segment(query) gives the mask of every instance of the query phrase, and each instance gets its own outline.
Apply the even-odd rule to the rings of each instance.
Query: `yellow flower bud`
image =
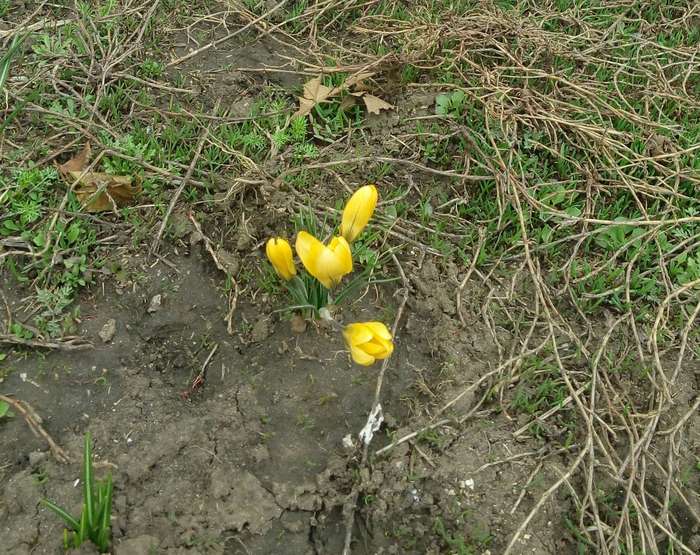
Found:
[[[383,323],[379,322],[350,323],[345,329],[343,333],[347,344],[350,350],[352,358],[356,363],[365,366],[371,366],[376,360],[388,358],[392,354],[394,347],[391,333]]]
[[[369,221],[375,209],[377,203],[378,195],[377,188],[373,185],[367,185],[358,189],[351,197],[347,203],[343,211],[340,231],[342,236],[349,242],[352,242],[362,231]]]
[[[287,281],[291,280],[296,274],[296,269],[293,260],[293,254],[290,244],[283,238],[278,237],[269,239],[266,245],[266,253],[268,258],[278,275],[283,279]]]
[[[295,246],[297,253],[307,271],[328,289],[330,289],[339,283],[343,276],[352,271],[352,257],[350,247],[346,240],[341,237],[334,237],[327,247],[306,231],[300,231],[297,237]]]

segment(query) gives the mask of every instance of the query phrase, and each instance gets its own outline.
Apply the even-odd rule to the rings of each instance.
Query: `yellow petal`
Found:
[[[326,247],[312,235],[305,231],[301,231],[297,236],[295,245],[296,251],[309,274],[319,280],[325,287],[330,288],[328,284],[323,281],[327,281],[325,274],[320,274],[318,268],[318,262]]]
[[[266,245],[266,253],[269,260],[273,266],[277,274],[284,280],[290,280],[296,273],[296,269],[294,265],[292,249],[288,242],[282,238],[278,237],[269,239]]]
[[[394,347],[393,343],[391,341],[380,339],[375,340],[382,345],[383,351],[381,355],[378,354],[373,356],[380,359],[388,358],[393,353]]]
[[[386,353],[386,347],[383,345],[375,341],[370,341],[357,346],[361,349],[368,354],[369,354],[378,358],[382,355]]]
[[[370,365],[378,359],[384,359],[389,357],[394,350],[394,346],[391,340],[391,334],[387,327],[381,322],[359,322],[347,325],[343,331],[344,336],[350,350],[352,358],[359,364],[366,365]]]
[[[388,357],[392,354],[394,347],[393,342],[376,337],[374,337],[371,341],[358,346],[361,349],[372,356],[378,359],[383,359]]]
[[[370,341],[373,337],[371,332],[363,323],[353,323],[346,326],[343,333],[349,346],[356,346]]]
[[[338,284],[344,275],[348,273],[347,265],[343,257],[334,252],[328,248],[324,248],[317,261],[317,265],[318,279],[323,282],[327,281],[331,283],[331,287]]]
[[[378,195],[377,188],[373,185],[366,185],[357,190],[348,201],[342,215],[341,226],[340,230],[341,234],[347,241],[352,242],[362,231],[369,221],[373,213],[377,203]]]
[[[372,356],[366,353],[360,349],[356,347],[351,347],[350,350],[351,356],[354,362],[361,365],[365,366],[369,366],[373,364],[376,359]]]
[[[338,260],[338,267],[342,272],[342,276],[351,272],[353,268],[352,259],[352,254],[350,246],[344,237],[334,237],[331,241],[328,248],[334,253]]]
[[[371,331],[374,336],[390,341],[392,339],[392,335],[385,324],[381,322],[367,322],[363,324]]]
[[[306,231],[302,231],[297,235],[296,249],[302,262],[309,273],[329,289],[338,284],[344,275],[352,271],[352,258],[349,244],[341,237],[334,238],[328,248]]]

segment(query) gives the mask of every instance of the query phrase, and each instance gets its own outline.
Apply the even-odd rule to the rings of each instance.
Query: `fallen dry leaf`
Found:
[[[113,208],[127,206],[141,191],[141,185],[130,176],[118,176],[97,172],[88,172],[81,177],[83,171],[72,171],[67,174],[71,183],[79,180],[73,191],[87,212],[93,213],[113,210]]]
[[[350,94],[342,98],[339,107],[341,111],[346,111],[357,104],[358,99],[357,95]]]
[[[349,77],[344,83],[344,87],[349,87],[354,85],[356,90],[360,91],[365,90],[365,86],[363,82],[366,78],[367,79],[375,74],[372,72],[360,72]]]
[[[321,83],[321,77],[319,76],[307,82],[304,86],[304,96],[299,98],[300,108],[294,115],[294,117],[304,116],[310,113],[314,106],[329,99],[332,95],[337,94],[336,88],[332,89],[326,86]]]
[[[130,204],[141,191],[140,181],[129,176],[118,176],[100,172],[85,171],[91,155],[91,148],[88,142],[81,152],[57,168],[69,186],[74,184],[73,191],[87,212],[95,213],[112,210],[116,207],[122,207]]]
[[[83,171],[85,167],[86,167],[91,156],[91,144],[88,142],[80,153],[63,164],[58,166],[59,172],[65,175],[69,172],[74,171]]]
[[[378,98],[371,95],[366,95],[366,85],[362,82],[375,74],[372,72],[359,72],[359,73],[349,76],[343,84],[333,88],[328,87],[322,84],[320,76],[310,80],[304,86],[303,97],[298,97],[299,103],[299,108],[292,117],[298,117],[308,115],[316,105],[329,100],[337,96],[342,92],[352,88],[355,90],[349,94],[359,98],[364,95],[369,96],[373,99],[365,103],[370,113],[379,113],[379,110],[394,107]],[[341,102],[341,109],[346,110],[356,102],[351,98],[345,97]],[[369,109],[371,104],[372,110]]]
[[[391,109],[395,107],[380,98],[370,94],[364,94],[362,98],[365,104],[368,113],[373,114],[379,114],[381,110],[386,109]]]
[[[294,314],[291,320],[291,329],[294,333],[299,334],[306,332],[307,325],[306,320],[298,314]]]

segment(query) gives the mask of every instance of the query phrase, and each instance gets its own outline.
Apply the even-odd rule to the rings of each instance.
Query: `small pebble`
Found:
[[[291,329],[293,333],[300,334],[306,332],[307,325],[306,321],[299,314],[295,314],[291,320]]]
[[[342,438],[342,444],[344,449],[348,450],[352,450],[355,448],[355,444],[352,438],[352,434],[348,434]]]
[[[251,332],[251,341],[255,343],[260,343],[264,341],[268,338],[271,333],[269,322],[268,318],[264,317],[260,317],[255,323]]]
[[[29,453],[29,463],[32,468],[36,468],[38,466],[47,459],[47,453],[42,451],[33,451]]]
[[[160,310],[162,306],[162,294],[158,294],[153,296],[151,300],[147,309],[147,312],[154,313]]]
[[[109,319],[102,327],[98,334],[104,343],[110,342],[113,338],[116,332],[116,319]]]

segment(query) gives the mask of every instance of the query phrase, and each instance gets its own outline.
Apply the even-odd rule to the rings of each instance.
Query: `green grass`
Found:
[[[569,395],[568,389],[556,365],[536,357],[532,357],[523,361],[523,368],[520,375],[520,381],[513,390],[510,404],[510,408],[517,413],[522,413],[532,418],[530,433],[537,438],[552,440],[551,434],[547,431],[550,422],[561,429],[564,436],[557,438],[567,446],[571,443],[576,426],[576,414],[569,408],[564,410],[564,402]],[[546,423],[538,418],[549,411],[556,411],[554,416]]]
[[[0,400],[0,419],[5,418],[10,418],[14,416],[14,412],[10,410],[10,404],[3,400]]]
[[[475,528],[466,533],[462,530],[450,530],[441,517],[435,517],[433,525],[434,533],[442,540],[444,547],[448,549],[450,553],[457,555],[475,555],[484,551],[489,546],[493,539],[490,533],[472,526],[470,522],[469,513],[465,511],[461,514],[461,520],[467,521],[467,528]]]
[[[517,136],[490,117],[480,97],[463,88],[437,95],[434,112],[444,119],[430,124],[416,124],[419,152],[427,165],[447,170],[463,171],[465,149],[471,158],[471,175],[493,175],[495,160],[503,160],[517,180],[527,182],[524,211],[525,230],[534,247],[551,261],[551,267],[566,266],[566,272],[557,272],[553,278],[576,282],[574,292],[579,309],[592,314],[601,304],[627,311],[631,305],[651,312],[663,296],[659,256],[668,258],[667,270],[674,287],[698,279],[697,263],[700,252],[696,244],[691,251],[679,251],[678,243],[699,233],[698,224],[670,225],[651,233],[628,222],[643,218],[669,220],[673,217],[694,217],[700,210],[693,183],[681,181],[673,194],[665,197],[652,193],[633,193],[636,184],[665,189],[672,168],[643,161],[649,154],[649,133],[657,133],[654,142],[665,141],[679,149],[693,148],[698,142],[700,111],[689,99],[679,122],[682,101],[661,98],[650,113],[640,93],[653,85],[654,76],[637,72],[633,67],[614,84],[605,64],[590,64],[582,68],[576,59],[558,54],[550,75],[534,72],[532,77],[509,69],[502,71],[505,82],[519,90],[525,82],[536,94],[549,95],[566,79],[583,89],[569,89],[566,106],[571,127],[560,127],[554,137],[530,117],[522,121]],[[492,261],[521,248],[523,238],[518,209],[507,197],[498,201],[495,182],[486,178],[477,185],[470,202],[459,207],[459,216],[485,226],[489,238],[483,257]],[[599,226],[581,243],[581,257],[564,265],[567,240],[571,235],[570,223],[557,214],[581,218],[588,202],[592,207],[590,217],[618,223]],[[578,127],[583,125],[599,129],[600,136],[616,131],[622,134],[614,145],[615,157],[593,153]],[[612,34],[611,43],[632,41],[614,56],[648,56],[655,48],[632,39],[638,28],[623,28]],[[469,75],[471,66],[454,61],[435,71],[442,82],[472,87],[475,83],[463,83],[455,69]],[[593,167],[603,188],[608,183],[622,184],[612,191],[596,188],[592,196],[586,194],[585,187]],[[697,156],[678,156],[680,172],[698,176]],[[537,65],[540,50],[528,51],[528,40],[522,41],[527,65]],[[597,18],[607,10],[600,10],[591,24],[603,29],[611,20]],[[497,69],[499,62],[509,66],[510,60],[490,57],[483,62]],[[518,101],[505,92],[499,100],[509,105]],[[503,3],[498,5],[523,8],[527,2]],[[597,91],[595,99],[585,94],[585,87]],[[662,59],[669,64],[674,57],[665,51]],[[610,110],[630,114],[630,118],[613,115]],[[561,9],[582,8],[572,3]],[[663,127],[676,127],[672,135]],[[633,271],[627,276],[626,268],[631,265]],[[554,117],[568,117],[563,112]],[[465,131],[454,132],[461,125]],[[590,109],[598,104],[600,111]]]
[[[9,76],[13,60],[20,50],[25,38],[25,36],[16,33],[13,37],[12,41],[7,49],[0,58],[0,91],[2,91]],[[7,8],[7,7],[0,3],[0,17]]]
[[[32,283],[37,289],[37,301],[41,309],[34,319],[34,323],[40,332],[52,337],[67,333],[71,325],[71,317],[63,311],[71,304],[76,291],[93,281],[93,273],[102,263],[96,255],[96,233],[89,219],[77,218],[67,221],[52,218],[60,203],[58,174],[54,168],[39,169],[35,168],[16,172],[5,184],[5,192],[0,198],[0,204],[4,213],[0,223],[0,237],[11,239],[22,251],[33,252],[34,256],[25,265],[12,258],[3,258],[0,263],[19,283]],[[70,193],[65,204],[65,212],[77,214],[80,210],[80,202]],[[19,335],[25,335],[25,330],[18,328],[13,332]]]
[[[111,527],[112,493],[113,488],[111,472],[103,481],[95,481],[93,469],[91,437],[89,432],[85,434],[83,455],[82,486],[83,502],[82,511],[79,517],[74,517],[63,508],[46,499],[42,501],[43,505],[62,518],[69,528],[64,530],[63,541],[65,549],[78,548],[89,539],[101,553],[108,551],[111,540]]]

